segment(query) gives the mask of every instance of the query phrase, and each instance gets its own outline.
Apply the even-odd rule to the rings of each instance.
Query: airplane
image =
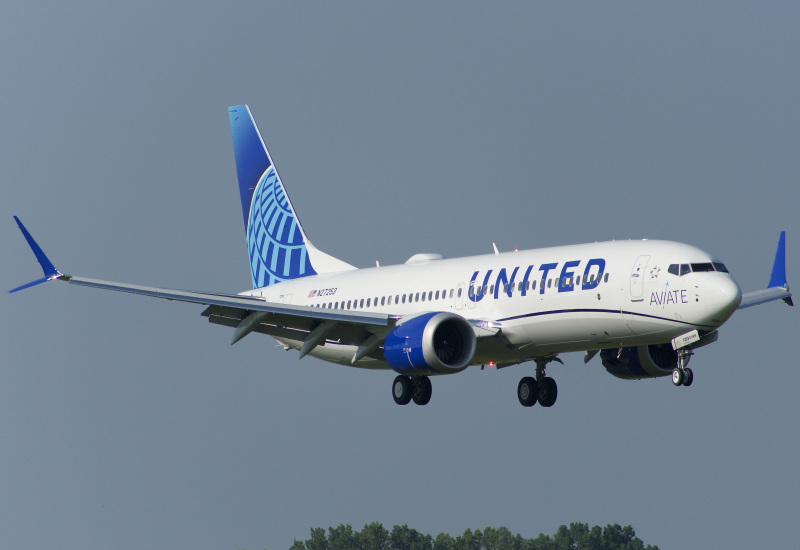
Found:
[[[557,401],[556,380],[546,375],[547,366],[565,352],[584,352],[585,364],[597,355],[608,372],[621,379],[641,379],[671,376],[674,386],[691,386],[694,377],[688,363],[695,350],[717,340],[719,328],[739,309],[778,300],[793,305],[785,271],[785,232],[781,232],[768,287],[744,294],[721,260],[695,247],[675,242],[647,240],[603,242],[499,253],[495,245],[493,253],[453,259],[430,253],[415,254],[403,264],[359,269],[316,248],[307,237],[248,106],[229,106],[230,124],[253,288],[237,294],[183,291],[104,281],[68,275],[56,269],[18,217],[14,217],[43,271],[44,277],[9,291],[14,292],[56,279],[78,285],[205,305],[201,314],[211,323],[233,328],[231,346],[253,332],[270,335],[287,350],[347,366],[395,371],[391,394],[398,405],[426,405],[433,395],[430,377],[459,373],[471,365],[504,368],[533,361],[536,375],[522,377],[516,390],[520,405],[550,407]]]

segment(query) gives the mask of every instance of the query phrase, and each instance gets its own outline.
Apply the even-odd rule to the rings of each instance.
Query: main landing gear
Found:
[[[557,397],[557,384],[553,378],[545,376],[545,367],[552,359],[561,362],[558,358],[553,357],[548,359],[536,360],[536,377],[523,377],[518,384],[517,395],[521,404],[526,407],[530,407],[534,405],[538,402],[544,407],[550,407],[555,404]]]
[[[692,354],[691,349],[680,349],[678,352],[678,365],[672,372],[672,381],[675,386],[691,386],[693,379],[693,373],[691,369],[686,366],[687,365]]]
[[[432,384],[427,376],[418,376],[412,377],[400,375],[395,378],[393,383],[392,390],[394,401],[399,405],[407,405],[412,399],[416,405],[425,405],[430,401],[432,394]]]

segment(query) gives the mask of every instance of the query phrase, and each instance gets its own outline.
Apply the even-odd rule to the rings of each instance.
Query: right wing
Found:
[[[793,306],[791,295],[786,277],[785,268],[785,231],[781,231],[768,288],[742,294],[742,299],[738,309],[742,309],[772,301],[781,299],[789,305]]]

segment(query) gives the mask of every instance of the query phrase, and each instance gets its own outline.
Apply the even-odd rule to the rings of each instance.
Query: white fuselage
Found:
[[[695,329],[701,332],[713,331],[723,324],[738,307],[742,294],[736,282],[717,259],[692,246],[673,242],[640,240],[583,244],[452,259],[423,259],[412,263],[305,277],[242,293],[293,305],[387,313],[405,318],[424,312],[440,311],[456,313],[473,322],[480,337],[480,320],[501,327],[505,345],[495,338],[480,346],[471,364],[509,364],[563,352],[592,350],[663,343]],[[332,344],[317,347],[310,355],[348,365],[356,347]],[[389,368],[376,358],[363,358],[354,365],[369,368]],[[279,339],[285,345],[299,349],[303,342]],[[681,275],[680,265],[696,267]]]

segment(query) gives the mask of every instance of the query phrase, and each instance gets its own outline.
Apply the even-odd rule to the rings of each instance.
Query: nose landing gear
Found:
[[[693,379],[693,373],[691,369],[687,367],[690,358],[692,354],[691,349],[682,348],[678,350],[678,366],[672,371],[672,381],[675,386],[691,386]]]

